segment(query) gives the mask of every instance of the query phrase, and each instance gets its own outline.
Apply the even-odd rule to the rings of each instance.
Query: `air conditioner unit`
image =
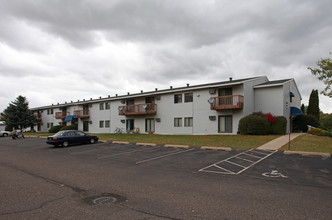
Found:
[[[89,124],[92,124],[92,121],[89,121]]]
[[[209,92],[211,94],[215,94],[216,93],[216,89],[210,89]]]
[[[125,104],[125,100],[121,100],[121,103],[124,104]]]
[[[161,98],[161,96],[156,96],[156,100],[160,100]]]
[[[156,118],[156,122],[161,122],[161,119],[160,118]]]
[[[124,121],[122,118],[121,123],[125,123],[125,119]]]
[[[211,121],[215,121],[216,120],[216,116],[209,116],[209,118]]]

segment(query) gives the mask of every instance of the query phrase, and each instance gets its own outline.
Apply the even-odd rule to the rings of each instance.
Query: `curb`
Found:
[[[130,144],[130,142],[118,141],[112,141],[112,143],[117,144]]]
[[[151,143],[136,143],[136,145],[143,146],[157,146],[157,144]]]
[[[284,154],[289,155],[298,154],[296,155],[309,156],[316,156],[324,157],[328,157],[332,156],[328,153],[313,152],[297,151],[284,151]]]
[[[165,144],[164,147],[168,147],[179,148],[183,148],[187,149],[190,147],[187,145],[177,145]]]
[[[226,151],[230,151],[233,149],[229,147],[220,147],[206,146],[201,146],[200,148],[203,150],[219,150]]]
[[[104,140],[100,140],[97,142],[100,142],[105,143],[110,141]]]

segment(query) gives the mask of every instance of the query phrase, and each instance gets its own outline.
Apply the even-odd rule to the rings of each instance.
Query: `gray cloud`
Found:
[[[329,12],[332,7],[332,2],[328,0],[306,1],[301,0],[291,1],[215,1],[211,0],[203,1],[197,0],[179,1],[149,0],[141,1],[119,0],[108,1],[100,0],[69,0],[65,1],[57,0],[0,0],[0,77],[6,85],[19,87],[22,94],[32,94],[32,105],[45,105],[59,100],[85,98],[116,93],[132,92],[185,83],[198,83],[224,80],[231,76],[236,78],[265,75],[272,79],[288,78],[292,77],[296,79],[304,98],[308,97],[313,88],[323,89],[323,85],[312,77],[306,66],[314,66],[318,58],[327,57],[332,47],[330,39],[332,32],[332,17]],[[7,87],[1,87],[0,94],[6,94],[7,102],[16,98],[7,94]],[[37,87],[46,90],[40,98],[36,99]],[[332,112],[332,105],[324,103],[326,110]],[[75,81],[71,84],[65,81],[69,78]],[[55,90],[40,83],[54,86]],[[17,81],[13,76],[25,78]],[[5,104],[1,104],[0,110],[5,108]],[[69,92],[56,92],[61,89]]]

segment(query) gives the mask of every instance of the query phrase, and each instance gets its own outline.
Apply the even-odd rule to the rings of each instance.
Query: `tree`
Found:
[[[323,116],[322,115],[320,122],[320,127],[326,130],[332,131],[332,114],[327,114]]]
[[[323,82],[326,86],[324,90],[320,93],[331,98],[332,96],[332,92],[331,88],[332,82],[332,60],[329,58],[318,60],[317,65],[319,67],[314,69],[309,67],[307,68],[312,71],[310,72],[317,77],[320,81],[324,81]],[[332,55],[331,51],[330,54]]]
[[[309,104],[307,109],[307,113],[308,115],[312,115],[315,116],[319,121],[320,115],[319,105],[318,90],[312,90],[311,95],[310,93]]]
[[[306,112],[306,107],[303,103],[301,106],[301,110],[303,113],[304,115]]]
[[[32,126],[36,123],[36,118],[29,109],[28,104],[29,106],[28,102],[25,97],[21,96],[18,96],[15,101],[11,102],[7,108],[1,113],[1,117],[6,119],[5,122],[7,126],[11,126],[22,130],[27,127]]]

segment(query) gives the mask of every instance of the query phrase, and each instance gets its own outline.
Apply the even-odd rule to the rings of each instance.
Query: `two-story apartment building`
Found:
[[[105,98],[72,101],[66,103],[34,108],[32,109],[39,120],[36,130],[46,132],[53,126],[61,124],[77,124],[80,130],[93,133],[113,133],[117,130],[145,133],[168,134],[236,134],[238,130],[238,123],[241,118],[254,112],[261,111],[265,113],[270,112],[277,116],[284,116],[289,120],[291,108],[300,108],[301,102],[301,96],[294,79],[289,79],[273,81],[269,81],[267,77],[262,76],[236,80],[230,79],[226,81],[190,86],[188,83],[185,87],[175,88],[171,87],[167,89],[144,92],[133,94],[109,96]]]

